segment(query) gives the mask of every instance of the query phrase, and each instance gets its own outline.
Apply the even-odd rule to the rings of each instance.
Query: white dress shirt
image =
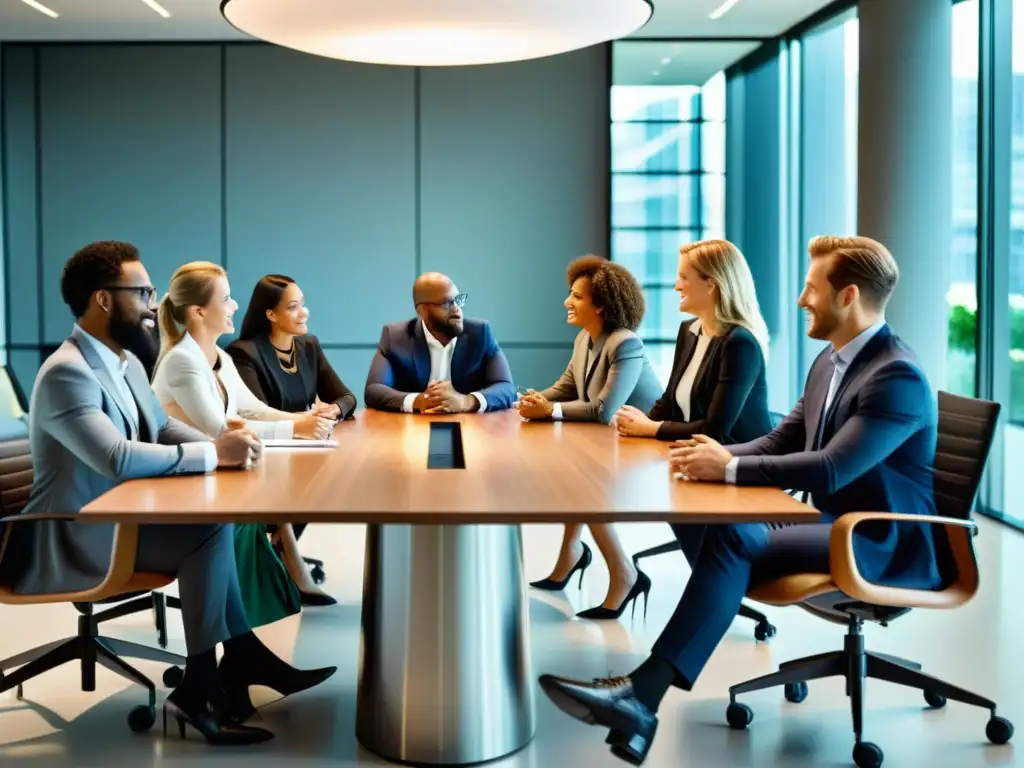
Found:
[[[830,357],[833,366],[833,370],[823,409],[819,419],[818,427],[819,433],[823,428],[834,397],[847,371],[858,355],[887,322],[883,318],[862,332],[839,350],[833,348]],[[735,457],[726,465],[725,476],[725,483],[736,484],[738,468],[741,457]],[[812,502],[808,497],[808,503]]]
[[[430,373],[428,381],[451,381],[451,364],[458,337],[451,338],[447,345],[442,345],[430,332],[421,320],[421,326],[427,343],[430,360]],[[402,410],[407,413],[413,413],[413,403],[420,393],[409,393],[403,401]],[[485,412],[487,405],[485,396],[479,392],[473,392],[472,394],[479,403],[479,412]]]
[[[681,377],[675,393],[676,401],[682,412],[684,421],[690,421],[692,388],[696,380],[696,377],[710,344],[711,338],[708,334],[703,333],[701,323],[697,320],[690,325],[689,330],[692,334],[698,337],[695,350]]]
[[[126,380],[128,361],[123,353],[119,356],[105,344],[101,342],[76,324],[74,332],[75,336],[89,345],[100,359],[111,378],[119,389],[119,393],[129,410],[132,422],[131,428],[134,432],[128,439],[137,438],[140,434],[140,417],[137,403]],[[212,442],[197,442],[189,445],[202,446],[195,449],[203,452],[204,468],[206,472],[213,472],[218,464],[216,449]]]

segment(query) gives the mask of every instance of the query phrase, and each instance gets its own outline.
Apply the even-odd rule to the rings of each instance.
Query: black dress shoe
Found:
[[[613,754],[635,765],[640,765],[645,759],[652,743],[658,724],[657,718],[634,694],[631,680],[627,677],[595,679],[591,684],[550,675],[542,675],[539,681],[542,689],[559,709],[578,720],[593,725],[600,725],[613,729],[608,739]]]

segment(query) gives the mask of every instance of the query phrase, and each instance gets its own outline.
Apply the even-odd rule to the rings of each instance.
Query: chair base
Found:
[[[165,680],[178,678],[172,672],[185,663],[185,657],[162,650],[123,640],[100,636],[97,629],[100,622],[127,615],[149,608],[154,603],[148,595],[116,605],[100,613],[94,614],[92,604],[75,604],[80,612],[77,635],[43,645],[0,661],[0,694],[17,687],[17,699],[23,699],[23,683],[69,662],[80,661],[81,689],[86,692],[96,691],[95,675],[97,664],[146,689],[148,693],[148,706],[135,708],[129,715],[129,726],[136,731],[147,730],[155,721],[155,685],[148,677],[124,660],[128,657],[171,664],[164,676]],[[167,598],[168,602],[177,598]]]
[[[775,636],[777,630],[775,626],[770,623],[765,615],[745,604],[741,604],[737,616],[755,621],[757,625],[755,629],[755,639],[759,641],[764,642]],[[634,566],[638,566],[640,560],[646,558],[681,550],[681,545],[676,541],[672,541],[641,551],[632,556]]]
[[[310,568],[310,574],[315,584],[319,585],[325,582],[326,578],[323,561],[318,559],[304,556],[302,559],[306,565]]]
[[[841,676],[845,678],[847,695],[850,699],[855,740],[854,759],[858,766],[876,768],[882,764],[882,752],[876,745],[863,741],[863,703],[866,678],[872,678],[924,691],[925,700],[933,707],[943,707],[948,699],[989,710],[991,717],[987,730],[990,739],[996,743],[1006,743],[1012,735],[1012,724],[996,715],[995,702],[922,672],[920,664],[894,656],[866,651],[862,632],[863,620],[851,615],[843,651],[824,653],[781,664],[778,672],[760,677],[731,687],[728,721],[733,728],[745,728],[753,718],[750,708],[735,702],[738,695],[785,685],[786,698],[795,704],[803,701],[807,694],[806,683],[812,680]]]

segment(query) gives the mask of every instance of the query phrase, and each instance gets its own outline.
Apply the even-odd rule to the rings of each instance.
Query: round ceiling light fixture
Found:
[[[420,66],[474,65],[534,59],[588,47],[629,35],[645,25],[653,14],[653,0],[222,0],[220,10],[225,19],[239,31],[270,43],[324,57],[377,64]]]

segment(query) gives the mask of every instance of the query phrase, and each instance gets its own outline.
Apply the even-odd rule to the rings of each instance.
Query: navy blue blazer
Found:
[[[372,361],[364,393],[366,407],[381,410],[400,411],[407,394],[423,392],[429,383],[430,369],[430,356],[421,320],[415,319],[384,326],[377,350]],[[485,397],[488,412],[511,408],[515,399],[515,389],[509,365],[487,322],[465,317],[463,333],[458,337],[451,364],[451,382],[455,390],[463,394],[479,392]]]
[[[936,516],[933,485],[937,432],[937,407],[931,388],[912,351],[885,324],[860,352],[842,379],[827,415],[822,413],[833,370],[828,347],[817,357],[809,373],[804,394],[792,412],[771,432],[758,440],[728,448],[739,459],[736,482],[747,485],[768,485],[809,492],[824,522],[830,522],[847,512],[877,511]],[[889,585],[931,590],[942,585],[938,553],[946,547],[944,532],[926,523],[872,523],[856,526],[854,552],[858,568],[868,581]],[[824,418],[820,441],[816,441],[820,419]]]

